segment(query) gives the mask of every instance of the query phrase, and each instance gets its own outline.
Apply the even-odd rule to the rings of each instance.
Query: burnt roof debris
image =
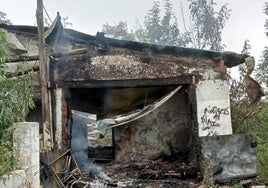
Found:
[[[0,24],[0,28],[5,29],[11,32],[18,33],[25,33],[36,34],[37,36],[38,32],[37,27],[35,26],[18,25],[14,25]]]
[[[223,52],[221,56],[224,61],[225,66],[229,68],[236,66],[245,62],[246,58],[250,56],[249,55],[243,54],[237,54],[233,52]]]
[[[234,53],[235,52],[220,52],[205,50],[189,48],[170,46],[151,44],[125,40],[121,40],[110,38],[105,37],[103,32],[98,32],[96,36],[94,36],[80,32],[70,29],[64,29],[61,22],[61,18],[59,13],[50,28],[45,28],[46,32],[46,43],[61,42],[65,40],[83,44],[94,45],[98,46],[98,45],[115,47],[144,52],[144,49],[149,50],[153,53],[162,54],[168,54],[176,56],[182,56],[187,57],[192,56],[198,58],[218,59],[220,58],[223,60],[226,67],[230,68],[238,65],[244,63],[246,57],[248,57],[247,55]],[[37,26],[12,25],[0,24],[0,28],[6,29],[11,32],[20,33],[28,33],[32,34],[37,35]]]
[[[57,39],[61,37],[62,35],[63,37],[63,27],[61,21],[61,17],[58,12],[56,18],[53,22],[51,26],[46,30],[45,35],[45,40],[47,44],[48,42],[48,44],[55,41]]]

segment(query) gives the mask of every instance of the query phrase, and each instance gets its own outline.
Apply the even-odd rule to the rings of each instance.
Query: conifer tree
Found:
[[[262,53],[262,58],[257,67],[256,72],[256,78],[258,81],[260,83],[266,87],[267,89],[268,87],[268,47],[267,45]],[[265,13],[267,17],[268,15],[268,2],[265,2],[264,10],[264,14]],[[266,36],[268,36],[268,18],[267,20],[266,18],[265,23]]]
[[[5,24],[10,25],[11,23],[11,21],[5,16],[7,16],[6,13],[5,13],[1,11],[0,12],[0,24]]]
[[[147,38],[150,43],[159,43],[161,39],[162,34],[161,29],[162,29],[161,25],[160,8],[160,2],[157,0],[153,2],[153,6],[152,7],[148,12],[145,18],[145,23],[144,21],[145,29],[147,34]]]
[[[228,19],[230,15],[230,10],[226,4],[222,6],[218,12],[215,11],[215,7],[216,3],[212,0],[189,0],[190,4],[189,6],[192,22],[193,20],[193,28],[191,37],[194,37],[190,40],[194,48],[213,50],[216,51],[223,51],[224,47],[222,43],[222,39],[221,35],[224,28],[225,23]]]
[[[102,31],[106,34],[111,35],[115,38],[129,40],[133,39],[133,38],[130,33],[129,34],[127,22],[121,21],[117,24],[111,25],[110,25],[107,23],[103,25]]]

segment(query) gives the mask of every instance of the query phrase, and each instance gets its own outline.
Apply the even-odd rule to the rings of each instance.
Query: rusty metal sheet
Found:
[[[213,180],[220,183],[222,182],[226,182],[234,180],[238,180],[254,178],[258,175],[257,170],[256,144],[256,142],[253,136],[249,134],[241,134],[237,135],[227,135],[221,136],[201,137],[201,152],[203,168],[213,168],[214,177],[213,175]]]

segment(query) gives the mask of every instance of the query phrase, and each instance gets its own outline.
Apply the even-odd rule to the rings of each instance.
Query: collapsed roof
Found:
[[[158,45],[106,38],[103,33],[98,32],[96,36],[93,36],[70,29],[63,29],[62,25],[60,21],[60,16],[57,16],[51,27],[46,29],[45,38],[50,57],[59,63],[53,68],[53,79],[59,81],[74,81],[97,80],[118,80],[143,79],[168,78],[189,75],[200,75],[206,69],[211,69],[219,73],[219,77],[224,78],[226,73],[226,68],[230,68],[243,63],[248,56],[243,54],[238,54],[230,52],[217,52],[197,49],[169,46]],[[37,27],[33,26],[25,26],[7,25],[1,24],[0,28],[5,29],[7,33],[8,40],[11,44],[9,48],[9,52],[12,56],[10,57],[9,62],[15,62],[22,59],[37,60],[38,56]],[[69,62],[76,61],[75,67]],[[60,62],[64,62],[64,66]]]

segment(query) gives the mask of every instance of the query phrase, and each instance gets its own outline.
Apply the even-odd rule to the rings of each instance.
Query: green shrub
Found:
[[[4,63],[8,59],[7,54],[5,50],[8,45],[5,36],[5,32],[0,30],[0,93],[0,176],[16,167],[16,160],[13,156],[12,127],[13,123],[18,122],[24,121],[26,116],[29,112],[29,108],[32,108],[34,105],[32,98],[33,98],[33,89],[29,85],[32,75],[28,73],[21,71],[19,75],[12,74],[7,72],[7,68]]]
[[[264,101],[260,103],[255,107],[251,114],[249,113],[252,109],[252,107],[248,105],[249,104],[245,101],[238,104],[231,104],[232,108],[232,122],[234,133],[238,134],[239,133],[250,133],[252,134],[256,137],[257,141],[257,148],[258,168],[260,180],[264,183],[268,183],[268,102]]]
[[[249,131],[253,133],[256,136],[258,144],[257,147],[258,167],[258,168],[260,175],[260,179],[262,182],[267,184],[268,182],[268,102],[264,102],[260,111],[255,114],[253,119],[255,120],[254,124],[256,125],[249,128]]]

